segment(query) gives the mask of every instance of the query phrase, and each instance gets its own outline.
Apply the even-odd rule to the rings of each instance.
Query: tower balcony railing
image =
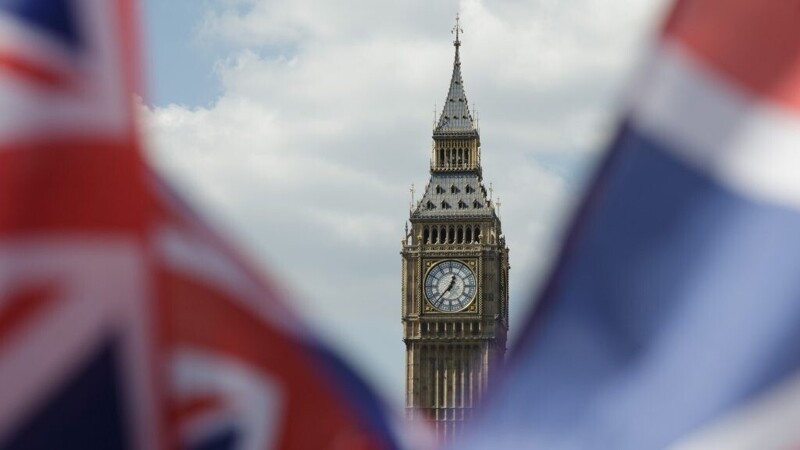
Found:
[[[439,164],[431,163],[430,168],[437,171],[449,171],[453,172],[469,170],[475,170],[479,169],[479,164],[467,164],[463,163],[461,164],[455,163],[449,164],[447,163],[443,164]]]
[[[453,171],[476,170],[480,169],[481,162],[479,157],[474,161],[464,161],[460,162],[456,161],[431,161],[430,166],[430,170],[443,171]]]

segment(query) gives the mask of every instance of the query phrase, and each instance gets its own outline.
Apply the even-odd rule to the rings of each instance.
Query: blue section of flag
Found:
[[[74,8],[73,0],[0,0],[0,11],[14,16],[40,29],[61,40],[66,44],[73,47],[80,47],[81,39]]]
[[[129,440],[123,422],[123,408],[118,376],[120,372],[113,343],[101,348],[67,381],[54,393],[4,442],[0,441],[0,448],[7,450],[40,450],[59,449],[68,450],[91,449],[120,450],[129,449]]]
[[[752,201],[730,191],[680,161],[659,143],[626,127],[622,133],[573,230],[539,308],[525,330],[522,343],[513,356],[506,382],[493,399],[482,429],[491,431],[475,437],[474,448],[516,448],[640,450],[659,449],[755,396],[800,366],[800,352],[793,350],[800,341],[800,212]]]
[[[233,427],[230,427],[216,433],[212,436],[204,439],[199,443],[189,445],[189,450],[234,450],[241,447],[241,433]]]

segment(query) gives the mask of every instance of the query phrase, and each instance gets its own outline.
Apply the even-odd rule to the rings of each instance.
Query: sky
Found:
[[[642,57],[664,12],[665,0],[407,0],[399,3],[381,0],[145,0],[144,5],[148,82],[141,113],[153,162],[200,211],[242,249],[259,269],[282,280],[293,294],[292,305],[388,399],[400,405],[404,390],[405,360],[400,321],[401,289],[401,244],[414,184],[418,199],[427,184],[434,108],[445,100],[453,63],[452,29],[457,11],[462,16],[462,70],[468,101],[479,113],[484,181],[500,201],[503,227],[510,253],[510,336],[512,343],[548,269],[562,230],[613,129],[627,80]]]

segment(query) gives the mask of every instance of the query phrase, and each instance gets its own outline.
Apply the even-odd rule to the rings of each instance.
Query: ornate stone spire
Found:
[[[455,56],[452,75],[448,94],[441,115],[434,131],[434,138],[452,137],[455,136],[472,137],[477,135],[477,130],[471,114],[463,85],[461,72],[460,49],[461,44],[460,37],[464,30],[460,27],[460,19],[457,14],[456,20],[456,24],[452,31],[455,35],[454,48],[455,46]]]
[[[448,447],[469,425],[471,416],[478,411],[484,393],[494,384],[505,353],[508,327],[508,253],[499,218],[499,198],[497,208],[488,197],[482,176],[480,135],[470,112],[462,81],[460,51],[462,30],[458,16],[453,30],[455,51],[452,76],[445,104],[434,124],[429,180],[420,201],[412,192],[411,228],[402,244],[402,310],[403,338],[406,350],[406,384],[407,416],[411,421],[434,422],[438,442]]]

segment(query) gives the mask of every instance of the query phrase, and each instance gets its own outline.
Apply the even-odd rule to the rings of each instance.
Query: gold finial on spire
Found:
[[[460,26],[460,14],[457,13],[456,19],[456,23],[454,27],[451,32],[455,34],[456,40],[455,38],[454,44],[456,47],[460,46],[460,33],[463,33],[464,31]]]

